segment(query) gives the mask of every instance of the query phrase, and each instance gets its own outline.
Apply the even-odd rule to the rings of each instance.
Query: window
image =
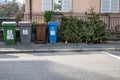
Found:
[[[72,9],[72,0],[42,0],[42,11],[49,10],[51,10],[63,12],[70,12]]]
[[[105,12],[118,13],[119,11],[119,0],[101,0],[101,12]]]
[[[62,12],[68,12],[72,11],[72,0],[62,0]]]
[[[42,11],[48,10],[52,10],[52,0],[42,0]]]

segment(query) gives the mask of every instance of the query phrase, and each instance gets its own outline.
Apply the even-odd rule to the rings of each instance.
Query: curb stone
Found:
[[[45,52],[43,53],[48,52],[82,52],[95,51],[120,51],[120,48],[83,48],[79,49],[36,49],[22,50],[5,50],[7,51],[3,50],[5,51],[1,50],[0,53],[40,53]]]

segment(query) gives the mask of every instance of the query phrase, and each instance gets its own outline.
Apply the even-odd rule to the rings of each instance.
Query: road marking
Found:
[[[115,58],[119,59],[120,61],[120,57],[117,56],[104,51],[101,52],[105,54],[106,54]]]

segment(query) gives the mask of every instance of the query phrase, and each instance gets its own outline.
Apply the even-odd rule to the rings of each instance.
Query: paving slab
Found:
[[[120,51],[120,44],[118,43],[109,43],[95,44],[89,43],[91,44],[81,43],[70,43],[66,44],[62,43],[50,44],[51,43],[43,44],[37,44],[33,43],[29,44],[22,44],[18,42],[14,45],[6,45],[2,42],[0,42],[0,53],[14,53],[29,52],[70,52],[85,51]]]

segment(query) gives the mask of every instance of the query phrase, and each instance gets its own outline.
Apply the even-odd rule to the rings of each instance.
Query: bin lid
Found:
[[[51,21],[47,23],[49,24],[47,25],[53,25],[58,26],[58,22],[54,21],[56,22]]]
[[[14,21],[4,21],[3,23],[2,21],[2,26],[16,26],[18,24]]]
[[[32,23],[29,21],[20,21],[18,24],[18,26],[23,27],[25,26],[30,27],[32,26]]]
[[[40,22],[36,23],[36,26],[43,26],[41,25],[45,26],[48,25],[44,22]]]

